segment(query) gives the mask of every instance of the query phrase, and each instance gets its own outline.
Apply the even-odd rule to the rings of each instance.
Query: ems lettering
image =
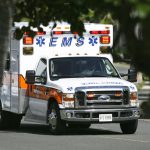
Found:
[[[59,43],[61,47],[68,47],[73,46],[72,44],[73,38],[74,37],[63,37],[61,41],[59,42],[61,43],[58,42],[59,38],[57,37],[52,37],[50,38],[49,47],[55,47],[59,45]],[[79,47],[84,45],[84,42],[85,38],[83,37],[78,37],[76,40],[76,42],[74,46],[76,46]]]
[[[84,43],[84,37],[80,37],[77,39],[77,43],[75,45],[78,47],[82,46]]]
[[[52,37],[50,40],[49,46],[51,47],[55,47],[57,44],[58,37]]]
[[[66,47],[69,46],[67,47],[71,46],[72,41],[72,37],[66,38],[68,37],[64,37],[62,40],[61,47]]]

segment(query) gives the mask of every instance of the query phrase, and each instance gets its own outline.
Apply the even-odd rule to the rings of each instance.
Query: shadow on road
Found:
[[[97,129],[90,127],[92,128],[86,129],[81,129],[71,128],[67,128],[65,132],[61,135],[63,136],[64,135],[66,136],[69,135],[67,136],[72,135],[118,135],[123,133],[109,130],[107,130],[99,128]],[[49,130],[47,125],[35,124],[21,124],[21,126],[18,130],[14,130],[11,132],[24,133],[35,134],[39,135],[37,134],[42,135],[51,135],[50,131]],[[5,131],[1,131],[3,132],[10,132],[10,130],[8,131],[9,130]]]

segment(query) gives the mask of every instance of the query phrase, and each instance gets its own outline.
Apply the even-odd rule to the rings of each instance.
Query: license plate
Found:
[[[99,122],[111,122],[112,120],[112,114],[99,114]]]

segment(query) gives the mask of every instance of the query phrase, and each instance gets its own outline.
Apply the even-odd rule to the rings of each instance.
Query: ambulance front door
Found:
[[[48,101],[46,95],[46,89],[47,89],[44,83],[40,82],[42,83],[36,83],[30,86],[29,91],[29,101],[28,118],[29,118],[33,120],[35,120],[41,122],[45,122],[47,119],[47,105]],[[36,70],[36,76],[40,76],[35,79],[40,81],[40,77],[44,77],[46,80],[47,76],[47,63],[46,59],[42,58],[39,62]]]

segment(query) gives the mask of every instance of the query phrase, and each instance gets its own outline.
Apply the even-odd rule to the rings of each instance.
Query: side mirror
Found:
[[[34,84],[35,82],[35,71],[33,70],[27,70],[26,73],[26,83],[29,84]]]
[[[133,82],[137,82],[137,72],[135,68],[131,68],[129,69],[128,70],[128,81]]]

